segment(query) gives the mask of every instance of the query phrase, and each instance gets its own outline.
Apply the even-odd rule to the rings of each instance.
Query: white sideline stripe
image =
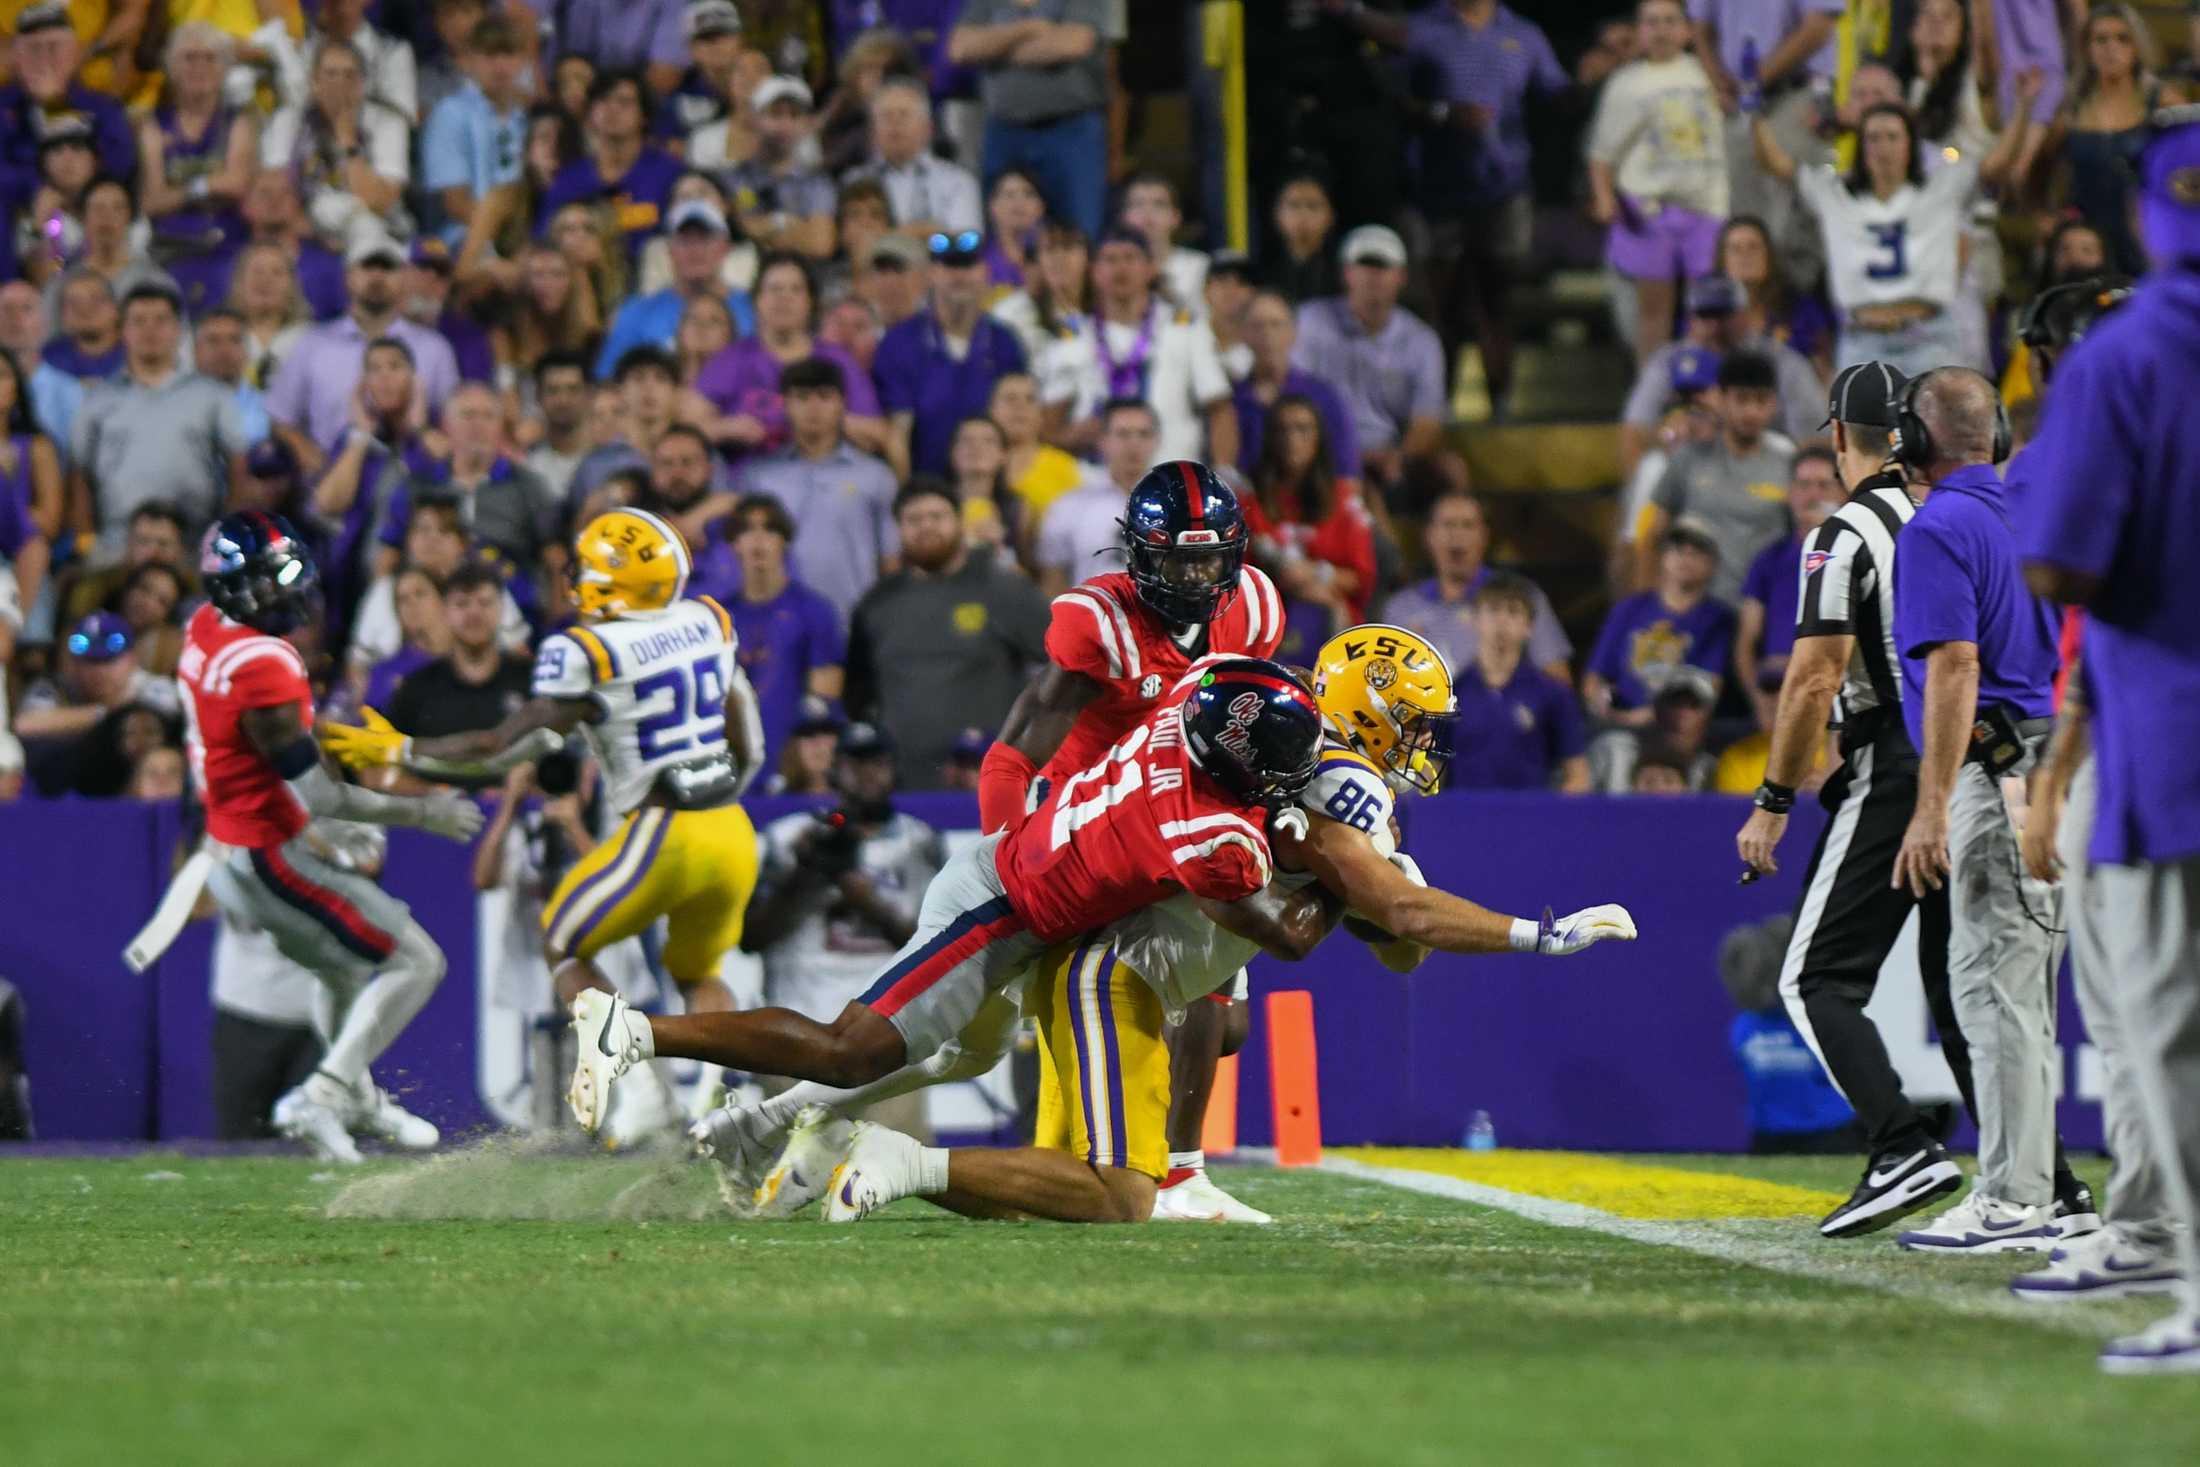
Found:
[[[1805,1222],[1797,1222],[1798,1242],[1789,1245],[1720,1230],[1716,1224],[1626,1218],[1584,1205],[1519,1193],[1450,1176],[1377,1166],[1342,1157],[1323,1157],[1318,1170],[1491,1208],[1549,1225],[1592,1232],[1776,1273],[1923,1301],[1961,1315],[2015,1321],[2098,1341],[2113,1333],[2116,1319],[2082,1303],[2047,1306],[2018,1300],[1998,1284],[1971,1276],[1945,1283],[1923,1283],[1872,1268],[1871,1261],[1895,1250],[1892,1231],[1863,1241],[1833,1242],[1818,1239]],[[2044,1263],[2045,1254],[2020,1256]]]

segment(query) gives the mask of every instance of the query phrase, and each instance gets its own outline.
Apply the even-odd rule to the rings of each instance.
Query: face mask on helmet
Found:
[[[1130,574],[1142,600],[1165,620],[1178,625],[1196,625],[1211,621],[1225,597],[1236,587],[1243,558],[1242,544],[1168,548],[1133,542],[1130,555]]]
[[[1401,705],[1394,710],[1399,728],[1399,739],[1388,760],[1390,772],[1410,787],[1424,794],[1433,794],[1439,789],[1453,755],[1457,713],[1430,713],[1410,705]]]

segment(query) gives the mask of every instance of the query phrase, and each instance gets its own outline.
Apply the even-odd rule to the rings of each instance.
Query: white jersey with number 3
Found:
[[[1868,190],[1852,191],[1842,176],[1825,164],[1801,169],[1796,176],[1798,191],[1821,220],[1826,244],[1830,292],[1837,309],[1845,314],[1863,307],[1915,300],[1946,308],[1955,299],[1959,270],[1959,242],[1967,223],[1966,206],[1977,184],[1978,166],[1973,159],[1958,159],[1936,169],[1923,185],[1906,183],[1885,200]]]
[[[728,690],[740,677],[736,661],[737,641],[728,613],[710,597],[699,597],[677,602],[659,614],[575,625],[542,640],[533,671],[534,695],[562,699],[593,698],[603,712],[599,720],[581,727],[603,771],[605,796],[613,815],[624,815],[641,803],[661,771],[718,754],[726,747],[725,710]]]
[[[1105,933],[1122,962],[1145,979],[1172,1013],[1229,985],[1259,950],[1257,945],[1223,929],[1204,916],[1190,895],[1181,894],[1118,921]],[[1297,802],[1306,811],[1331,818],[1362,831],[1386,860],[1397,848],[1390,824],[1395,802],[1391,790],[1372,762],[1327,739],[1317,773]],[[1278,872],[1275,881],[1289,888],[1312,882],[1311,874]]]

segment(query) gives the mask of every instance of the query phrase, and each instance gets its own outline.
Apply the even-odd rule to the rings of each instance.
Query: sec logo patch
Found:
[[[1158,674],[1149,674],[1144,677],[1139,686],[1139,693],[1142,698],[1150,700],[1157,697],[1162,690],[1163,680]]]

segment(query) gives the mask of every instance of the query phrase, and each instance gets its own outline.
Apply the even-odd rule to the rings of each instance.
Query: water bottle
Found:
[[[1463,1147],[1470,1151],[1488,1152],[1497,1149],[1496,1132],[1490,1115],[1486,1110],[1477,1109],[1472,1114],[1463,1139]]]

